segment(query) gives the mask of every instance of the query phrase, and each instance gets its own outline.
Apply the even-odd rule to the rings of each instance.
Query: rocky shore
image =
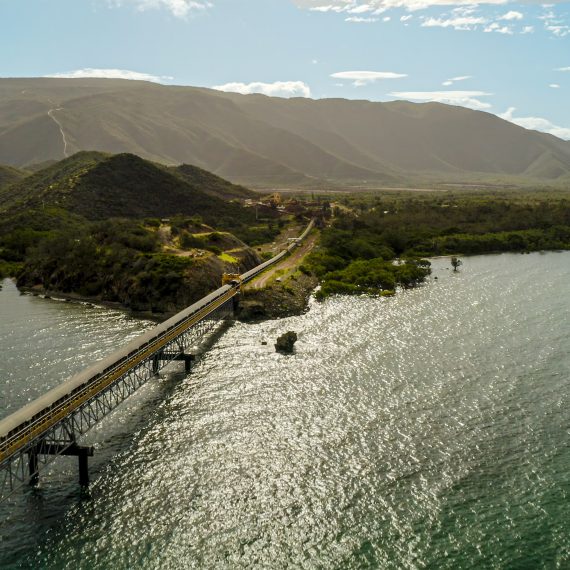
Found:
[[[299,272],[293,275],[284,282],[273,282],[262,289],[249,289],[244,292],[240,301],[240,306],[236,315],[237,320],[248,323],[299,315],[307,311],[308,301],[318,282],[316,278]]]

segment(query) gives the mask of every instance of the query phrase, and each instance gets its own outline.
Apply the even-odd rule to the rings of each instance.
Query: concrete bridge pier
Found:
[[[152,365],[153,374],[157,374],[161,367],[160,362],[165,361],[171,362],[172,361],[184,361],[185,371],[187,373],[191,372],[192,363],[195,359],[195,355],[191,354],[187,354],[183,352],[176,354],[168,353],[164,352],[157,355],[153,358]]]
[[[39,483],[38,460],[38,453],[34,450],[28,451],[28,465],[29,479],[28,481],[30,486],[35,486]]]
[[[36,486],[39,482],[39,455],[53,455],[74,456],[78,456],[79,478],[79,484],[83,487],[87,487],[89,483],[88,457],[94,456],[94,448],[90,446],[81,446],[74,442],[72,445],[57,443],[50,443],[43,441],[28,451],[29,485]]]
[[[232,316],[236,317],[235,316],[235,315],[239,309],[240,303],[241,293],[237,293],[232,299]]]

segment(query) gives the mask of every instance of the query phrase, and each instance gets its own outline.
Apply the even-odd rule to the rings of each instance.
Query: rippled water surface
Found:
[[[189,377],[176,371],[157,380],[100,424],[85,440],[96,444],[89,498],[77,491],[75,462],[63,460],[43,478],[41,488],[24,492],[1,510],[0,567],[115,569],[148,568],[570,568],[570,355],[570,253],[468,257],[458,275],[448,269],[448,260],[434,261],[434,276],[426,286],[387,299],[337,298],[316,305],[304,316],[255,325],[233,324],[200,359]],[[2,410],[14,408],[149,325],[116,312],[19,296],[11,286],[0,291]],[[294,356],[277,355],[271,344],[285,330],[297,330],[299,338]]]

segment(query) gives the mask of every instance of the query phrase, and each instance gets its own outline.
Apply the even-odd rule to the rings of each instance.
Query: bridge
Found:
[[[291,253],[310,232],[314,224],[312,220],[301,236],[276,256],[239,276],[159,325],[148,331],[94,365],[84,370],[4,419],[0,421],[0,501],[4,500],[17,489],[25,485],[38,483],[40,472],[58,456],[71,455],[78,457],[80,485],[85,486],[89,484],[88,457],[93,455],[93,448],[77,443],[80,437],[172,361],[182,360],[189,372],[193,356],[188,351],[232,315],[238,301],[242,284],[246,283]]]

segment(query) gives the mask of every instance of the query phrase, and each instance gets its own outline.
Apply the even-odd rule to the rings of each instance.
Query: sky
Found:
[[[404,99],[416,102],[437,101],[489,112],[516,123],[570,140],[570,0],[552,3],[462,0],[0,0],[0,77],[120,77],[149,80],[167,84],[200,86],[245,93],[257,92],[280,97],[344,98],[383,101]]]

